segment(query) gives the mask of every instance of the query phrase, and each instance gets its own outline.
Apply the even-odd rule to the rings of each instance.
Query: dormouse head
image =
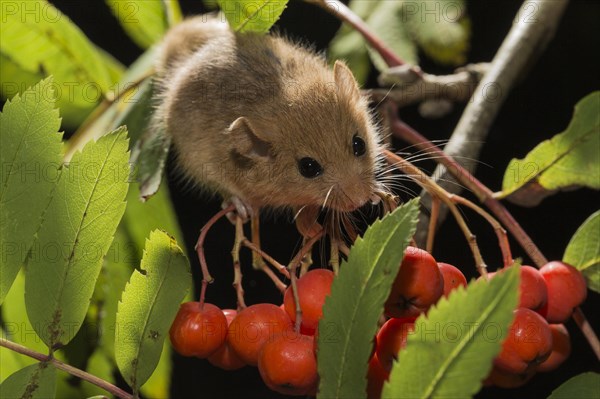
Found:
[[[381,151],[378,134],[374,125],[365,100],[360,95],[358,85],[351,72],[344,63],[337,61],[332,71],[323,67],[322,73],[306,78],[302,85],[285,87],[280,104],[259,115],[240,117],[229,127],[230,137],[235,141],[235,149],[231,156],[240,168],[248,168],[254,175],[245,182],[239,182],[238,186],[246,185],[245,191],[251,191],[257,202],[263,205],[301,207],[306,205],[322,206],[341,211],[353,211],[373,198],[377,189],[376,174]]]

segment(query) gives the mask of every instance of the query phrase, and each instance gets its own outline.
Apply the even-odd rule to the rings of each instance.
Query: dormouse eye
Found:
[[[314,178],[322,174],[323,170],[322,166],[314,159],[309,157],[305,157],[298,161],[298,167],[301,175],[307,178]]]
[[[352,144],[353,146],[353,152],[356,157],[358,157],[364,155],[366,151],[366,145],[363,139],[358,136],[359,135],[354,135]]]

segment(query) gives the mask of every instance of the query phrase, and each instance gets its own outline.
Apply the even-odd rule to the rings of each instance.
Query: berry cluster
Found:
[[[556,369],[570,354],[570,337],[563,323],[586,298],[586,284],[581,272],[564,262],[553,261],[538,270],[530,266],[521,267],[519,307],[514,311],[514,319],[500,353],[494,361],[492,371],[484,383],[505,388],[522,386],[537,372],[546,372]],[[408,247],[390,296],[385,305],[385,314],[390,317],[382,326],[376,336],[374,352],[369,362],[368,375],[368,398],[379,398],[384,384],[401,349],[405,347],[408,335],[415,332],[415,319],[422,313],[426,313],[430,306],[436,303],[441,296],[447,296],[455,287],[468,285],[466,279],[460,270],[449,264],[436,262],[430,254],[417,248]],[[498,273],[489,273],[488,278],[492,278]]]
[[[228,370],[238,369],[246,365],[257,366],[264,382],[271,389],[280,393],[291,395],[316,395],[318,380],[315,341],[315,335],[325,299],[330,292],[334,276],[333,272],[325,269],[317,269],[308,272],[296,281],[302,312],[302,318],[299,332],[295,332],[296,309],[291,287],[287,289],[284,298],[284,304],[280,306],[264,303],[252,305],[238,312],[228,309],[222,311],[217,307],[209,303],[189,302],[182,304],[170,331],[171,342],[176,351],[185,356],[194,356],[207,359],[213,365]]]
[[[405,252],[399,272],[393,284],[391,292],[385,304],[384,309],[386,316],[390,317],[379,330],[375,339],[374,352],[370,360],[367,374],[368,382],[367,392],[370,399],[380,398],[384,382],[388,379],[395,360],[400,350],[405,346],[409,334],[414,331],[416,317],[425,312],[443,296],[447,296],[451,291],[459,286],[466,286],[467,282],[465,277],[459,269],[447,263],[437,263],[433,256],[423,250],[409,246]]]
[[[514,319],[500,353],[494,361],[493,369],[484,383],[505,388],[512,388],[522,386],[537,372],[546,372],[556,369],[569,355],[571,350],[569,334],[563,323],[569,319],[574,309],[585,300],[587,293],[585,280],[580,272],[570,265],[556,260],[545,265],[539,270],[529,266],[521,266],[520,296],[518,308],[514,312]],[[491,278],[497,273],[490,273]]]
[[[182,304],[170,331],[172,345],[181,355],[205,358],[215,366],[228,370],[238,369],[246,365],[257,366],[266,385],[274,391],[291,395],[315,395],[318,387],[316,338],[326,296],[330,294],[334,273],[325,269],[316,269],[308,272],[297,280],[296,285],[302,317],[297,330],[293,329],[297,316],[296,304],[291,286],[287,289],[281,306],[263,303],[250,306],[238,312],[228,309],[222,310],[209,303],[190,302]],[[555,370],[570,354],[569,334],[563,324],[586,296],[586,282],[578,269],[561,262],[550,262],[539,270],[526,265],[521,268],[520,296],[518,308],[514,312],[514,319],[500,353],[494,361],[493,370],[484,383],[503,387],[515,387],[524,384],[535,372]],[[405,252],[400,269],[384,306],[385,315],[389,317],[376,334],[367,376],[369,398],[379,398],[400,350],[406,345],[408,335],[414,332],[416,318],[424,313],[443,296],[447,297],[454,288],[467,285],[466,278],[460,270],[450,264],[438,262],[426,251],[409,246]],[[489,273],[488,278],[492,278],[498,273]]]

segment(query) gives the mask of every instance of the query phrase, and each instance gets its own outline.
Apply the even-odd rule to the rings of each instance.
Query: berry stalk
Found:
[[[386,45],[380,38],[375,35],[364,21],[342,2],[338,0],[305,0],[306,2],[315,4],[327,11],[349,25],[362,34],[365,39],[382,57],[387,64],[391,67],[403,65],[407,64]],[[418,77],[422,77],[422,70],[417,66],[411,66],[411,71]]]
[[[200,298],[201,307],[204,303],[206,289],[208,284],[212,283],[214,279],[209,272],[205,256],[204,247],[204,243],[207,234],[210,229],[217,221],[228,213],[235,211],[235,205],[231,205],[215,214],[201,229],[200,234],[195,249],[200,262],[203,277]]]
[[[413,145],[420,150],[429,154],[439,163],[445,166],[457,181],[475,194],[481,203],[485,205],[493,213],[515,238],[523,249],[539,269],[546,264],[548,260],[529,236],[502,203],[494,197],[492,191],[442,150],[411,127],[399,120],[396,114],[392,113],[391,129],[395,135]],[[575,321],[587,340],[598,359],[600,359],[600,341],[580,308],[576,308],[573,315]]]
[[[237,300],[237,310],[240,311],[247,307],[246,306],[244,298],[244,290],[242,284],[242,274],[240,264],[240,257],[241,243],[244,238],[243,225],[243,221],[240,216],[236,216],[235,225],[235,238],[234,245],[232,250],[232,254],[234,271],[234,275],[233,286],[236,292]]]
[[[399,169],[433,196],[438,197],[450,210],[457,222],[460,228],[468,242],[473,255],[478,272],[485,277],[487,276],[487,267],[483,259],[476,240],[476,236],[472,233],[462,215],[455,204],[451,199],[450,194],[441,187],[431,178],[408,161],[398,155],[384,149],[384,154],[389,164]]]

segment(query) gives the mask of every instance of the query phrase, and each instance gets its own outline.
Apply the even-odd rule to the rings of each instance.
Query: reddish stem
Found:
[[[391,126],[394,135],[413,145],[422,151],[432,155],[435,160],[445,166],[455,179],[474,193],[483,204],[493,213],[515,238],[522,248],[539,268],[548,263],[547,259],[529,236],[501,202],[493,197],[493,192],[452,158],[414,129],[399,120],[396,114],[392,112],[393,116]],[[597,358],[600,359],[600,342],[595,332],[591,327],[581,309],[577,308],[573,316],[580,329],[586,338]]]
[[[491,215],[483,209],[469,200],[460,196],[455,194],[451,194],[451,199],[455,202],[466,206],[473,210],[483,217],[491,226],[494,230],[497,236],[503,259],[503,266],[508,267],[513,264],[513,260],[508,237],[506,231],[500,223]]]
[[[446,167],[451,174],[463,185],[473,192],[478,198],[480,202],[487,206],[496,216],[505,227],[510,231],[533,261],[540,267],[548,262],[539,249],[518,223],[501,203],[493,197],[493,192],[471,174],[451,157],[445,153],[438,147],[412,128],[403,122],[394,113],[391,123],[392,131],[395,136],[404,140],[413,145],[420,150],[434,156],[432,158]]]
[[[201,229],[199,237],[195,247],[199,259],[203,277],[200,298],[201,308],[204,303],[205,294],[206,290],[206,286],[214,281],[214,279],[210,274],[207,264],[204,251],[204,242],[207,234],[210,229],[217,221],[228,213],[236,210],[235,206],[233,204],[220,211],[211,218]]]
[[[287,268],[277,261],[272,257],[254,244],[246,238],[242,239],[242,244],[259,255],[275,268],[288,279],[290,278],[289,272],[288,272]]]
[[[393,67],[407,64],[403,60],[392,51],[380,38],[375,35],[364,21],[349,8],[339,0],[308,0],[309,2],[314,3],[332,14],[341,20],[347,23],[360,33],[365,39],[381,56],[389,67]],[[422,73],[421,69],[414,65],[411,69],[417,76],[421,77]]]
[[[300,333],[300,329],[302,318],[302,311],[300,305],[300,301],[296,283],[297,279],[297,275],[296,271],[301,262],[301,260],[312,248],[317,241],[323,237],[324,233],[323,229],[320,232],[308,240],[305,244],[294,257],[288,266],[289,271],[291,278],[291,282],[292,292],[295,304],[296,313],[295,330],[296,332]]]

